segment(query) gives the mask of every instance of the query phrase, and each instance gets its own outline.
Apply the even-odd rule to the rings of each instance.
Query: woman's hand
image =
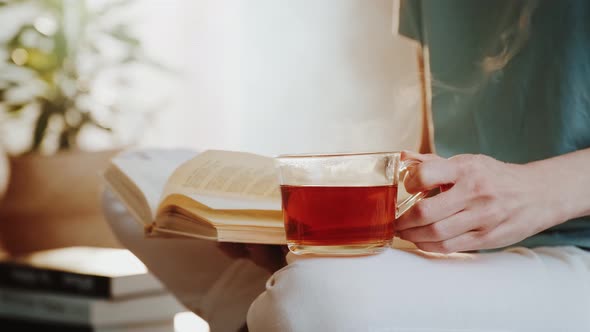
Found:
[[[566,220],[553,191],[558,189],[550,187],[549,180],[552,176],[529,165],[508,164],[482,155],[460,155],[447,159],[436,156],[405,153],[401,158],[414,158],[424,161],[410,171],[405,183],[407,191],[411,193],[429,190],[442,186],[449,189],[438,194],[420,201],[397,221],[397,232],[401,238],[415,243],[417,247],[426,251],[445,253],[504,247],[515,243]]]
[[[249,259],[257,265],[265,269],[271,273],[275,272],[286,265],[285,257],[288,252],[287,246],[272,245],[254,244],[219,242],[218,245],[223,252],[230,257],[235,258],[244,258]]]

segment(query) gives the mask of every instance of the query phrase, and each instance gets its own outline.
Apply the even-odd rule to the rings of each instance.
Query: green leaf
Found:
[[[91,115],[88,113],[86,113],[86,115],[83,120],[83,124],[89,124],[100,129],[104,130],[108,132],[112,132],[114,130],[113,129],[102,124],[98,121]]]
[[[8,104],[4,106],[6,107],[6,113],[10,115],[16,115],[20,113],[20,112],[24,110],[24,106],[27,106],[25,105],[14,105]]]
[[[66,150],[70,148],[71,147],[70,143],[69,134],[68,130],[64,128],[60,134],[59,137],[59,150]]]
[[[113,133],[113,129],[111,127],[107,127],[97,122],[93,121],[92,120],[91,124],[96,127],[105,131]]]
[[[12,37],[6,41],[4,46],[11,49],[17,48],[22,46],[20,41],[23,34],[28,31],[33,31],[34,33],[38,33],[35,29],[33,25],[30,23],[26,24],[23,24],[16,32]]]
[[[45,137],[49,122],[50,116],[53,114],[50,107],[42,107],[41,112],[35,123],[33,139],[32,145],[30,150],[31,152],[38,151]],[[47,106],[47,104],[42,105]]]
[[[117,1],[113,1],[105,5],[99,10],[91,14],[91,17],[101,17],[105,16],[110,13],[114,10],[123,7],[127,6],[136,1],[133,0],[121,0]]]
[[[127,45],[132,47],[136,47],[140,45],[139,39],[133,36],[128,30],[127,26],[119,24],[112,29],[106,32],[110,36],[115,39]]]
[[[175,75],[180,74],[178,71],[171,68],[151,58],[140,52],[136,52],[126,56],[126,57],[120,62],[124,64],[135,63],[145,65],[166,73]]]

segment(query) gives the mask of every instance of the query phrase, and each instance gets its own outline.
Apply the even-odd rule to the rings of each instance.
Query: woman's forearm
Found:
[[[570,219],[590,215],[590,148],[543,160],[529,163],[525,165],[530,171],[539,183],[537,194],[544,198],[548,206],[539,208],[546,208],[548,213],[555,214],[556,224],[564,222]]]

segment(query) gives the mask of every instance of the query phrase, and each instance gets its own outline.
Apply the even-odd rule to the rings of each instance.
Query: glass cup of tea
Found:
[[[395,231],[395,221],[414,204],[424,197],[426,193],[417,193],[406,198],[398,204],[398,184],[403,183],[410,167],[421,162],[413,159],[401,160],[401,152],[385,152],[380,153],[331,154],[309,155],[282,155],[275,158],[279,173],[283,213],[288,247],[294,254],[357,255],[376,253],[391,245]]]

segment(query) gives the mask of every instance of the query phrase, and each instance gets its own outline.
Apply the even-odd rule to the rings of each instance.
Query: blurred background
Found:
[[[240,149],[272,154],[281,152],[390,149],[413,144],[416,122],[415,117],[400,117],[396,111],[414,107],[417,81],[414,50],[393,34],[393,1],[377,0],[367,4],[359,0],[287,1],[257,0],[250,2],[235,0],[174,0],[110,1],[106,0],[56,1],[5,1],[1,12],[2,72],[3,84],[20,73],[28,88],[40,95],[47,87],[27,76],[22,69],[32,69],[36,78],[57,86],[60,93],[76,98],[75,107],[90,112],[100,125],[112,129],[113,133],[101,131],[92,123],[83,125],[77,143],[85,150],[128,144],[173,147]],[[3,136],[10,152],[26,149],[34,138],[20,130],[8,130],[17,122],[10,113],[4,115]],[[24,95],[3,87],[3,106],[18,103]],[[48,136],[59,135],[59,121],[52,119]],[[36,115],[32,113],[18,116],[19,124],[31,121]],[[56,145],[47,139],[44,152],[52,152]],[[73,111],[69,124],[78,120]]]
[[[326,152],[379,151],[418,148],[420,121],[420,94],[415,46],[395,35],[397,3],[391,0],[139,0],[0,0],[0,198],[0,244],[5,256],[23,255],[40,250],[76,245],[99,247],[121,247],[103,220],[98,202],[101,185],[98,175],[114,154],[128,147],[146,147],[243,150],[264,154]]]

